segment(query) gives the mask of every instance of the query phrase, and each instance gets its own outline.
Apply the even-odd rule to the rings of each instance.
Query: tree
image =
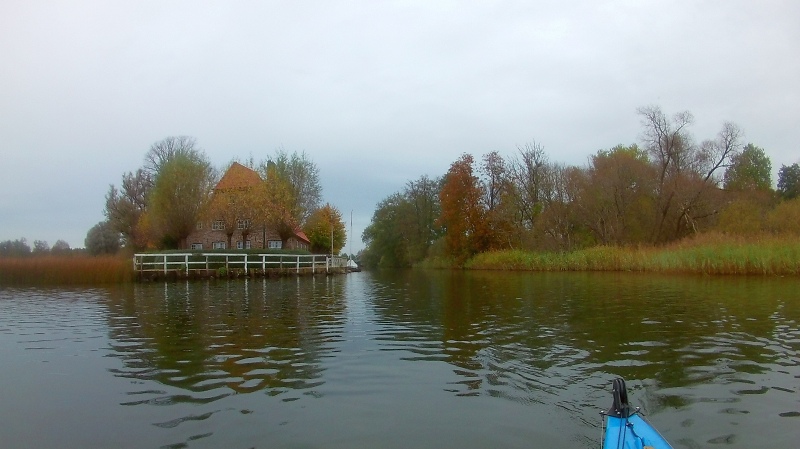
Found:
[[[400,193],[394,193],[380,202],[376,208],[370,223],[362,233],[362,241],[367,245],[360,259],[365,266],[398,267],[408,267],[414,262],[409,256],[407,233],[404,224],[405,218],[411,215],[413,208],[410,202]]]
[[[311,243],[311,251],[317,253],[327,253],[338,254],[344,246],[347,238],[345,227],[341,213],[337,208],[328,204],[316,210],[309,218],[305,231]]]
[[[417,180],[407,182],[402,195],[406,202],[408,211],[398,217],[402,233],[406,241],[405,250],[405,258],[410,264],[424,259],[433,243],[442,236],[441,227],[437,225],[436,221],[441,212],[439,193],[442,183],[441,179],[433,179],[424,175]]]
[[[510,190],[515,206],[516,222],[521,231],[529,231],[533,229],[537,218],[541,214],[543,207],[542,201],[546,175],[545,171],[548,161],[543,147],[535,142],[527,143],[522,147],[518,147],[519,154],[509,162],[509,168],[511,183]]]
[[[724,177],[724,189],[737,191],[758,190],[768,191],[772,188],[771,172],[772,168],[771,161],[762,148],[749,143],[744,148],[741,152],[732,156],[730,165],[725,172]]]
[[[483,156],[483,163],[480,167],[481,183],[484,193],[484,202],[486,210],[488,249],[498,249],[502,247],[513,247],[513,241],[518,233],[514,228],[515,214],[508,167],[503,158],[496,151]]]
[[[458,263],[462,263],[475,254],[485,251],[490,248],[490,233],[485,204],[483,200],[484,196],[479,179],[474,174],[473,166],[474,160],[470,154],[463,154],[457,161],[453,162],[447,174],[440,194],[441,212],[439,223],[445,230],[445,242],[447,251]]]
[[[761,230],[764,219],[761,205],[747,198],[742,198],[731,202],[721,211],[717,227],[718,230],[725,233],[735,235],[752,235],[757,233]]]
[[[618,244],[639,243],[648,239],[653,217],[652,202],[654,172],[645,152],[634,145],[629,146],[619,145],[609,150],[601,150],[590,158],[590,164],[587,169],[578,171],[578,197],[575,205],[582,222],[592,233],[597,242],[603,244]]]
[[[15,257],[26,256],[31,253],[31,248],[29,247],[25,238],[21,238],[13,241],[7,240],[0,243],[0,256],[11,257]]]
[[[195,138],[188,136],[170,136],[152,144],[145,156],[143,171],[148,178],[153,182],[161,171],[162,167],[168,162],[178,156],[186,156],[193,157],[202,151],[196,145]]]
[[[289,239],[295,236],[297,229],[301,226],[299,207],[294,195],[292,187],[288,179],[280,174],[276,164],[268,161],[265,171],[264,181],[259,190],[258,195],[262,200],[254,211],[257,220],[274,229],[282,241],[282,247],[286,247]]]
[[[544,168],[542,180],[541,199],[543,206],[541,214],[532,232],[543,235],[542,240],[537,244],[538,248],[549,250],[569,250],[582,246],[583,239],[578,237],[585,233],[579,224],[580,222],[577,217],[576,206],[580,191],[581,169],[557,163],[547,163]]]
[[[437,224],[441,211],[439,197],[442,181],[424,175],[417,180],[408,182],[403,191],[391,195],[379,203],[369,225],[362,234],[362,240],[367,246],[360,257],[361,263],[367,266],[407,267],[427,257],[432,246],[442,235],[442,228]]]
[[[56,254],[62,254],[69,253],[71,250],[70,245],[66,241],[59,239],[53,245],[51,249],[51,253]]]
[[[726,167],[739,148],[739,139],[741,132],[735,124],[726,122],[716,139],[705,141],[697,147],[687,129],[694,120],[690,112],[676,113],[670,120],[656,105],[637,110],[642,117],[644,144],[657,171],[655,195],[656,200],[655,219],[651,240],[655,242],[667,241],[682,237],[691,232],[697,232],[700,222],[708,219],[719,210],[719,204],[715,204],[712,192],[718,182],[715,176],[720,168]]]
[[[800,235],[800,196],[780,202],[772,211],[767,214],[766,221],[768,227],[773,233],[780,234]]]
[[[293,219],[301,226],[319,206],[322,195],[322,191],[319,180],[319,171],[315,163],[308,158],[304,152],[299,154],[295,152],[289,154],[281,147],[272,158],[262,165],[262,177],[267,178],[276,176],[286,182],[290,193],[287,198],[291,199],[293,203],[286,208],[293,212]]]
[[[195,229],[197,223],[208,204],[215,181],[215,173],[204,153],[195,150],[187,153],[177,153],[170,159],[163,162],[159,167],[148,203],[150,216],[157,239],[162,247],[186,248],[185,238]]]
[[[789,166],[782,165],[779,171],[777,187],[780,195],[783,199],[788,200],[796,198],[800,195],[800,165],[796,163]]]
[[[36,240],[34,241],[33,252],[35,254],[42,254],[49,253],[50,251],[50,247],[47,241],[40,240]]]
[[[112,184],[106,196],[106,204],[104,213],[110,226],[123,237],[123,244],[134,249],[144,248],[147,244],[147,235],[142,225],[142,217],[147,208],[147,198],[152,186],[152,180],[149,174],[143,169],[139,169],[134,173],[123,174],[121,186],[119,190]]]
[[[121,245],[120,238],[120,233],[114,229],[114,228],[108,220],[99,222],[88,231],[84,242],[86,250],[92,255],[107,254],[115,254],[119,249]]]

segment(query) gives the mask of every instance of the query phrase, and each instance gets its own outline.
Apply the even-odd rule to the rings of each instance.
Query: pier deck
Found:
[[[263,254],[245,253],[201,253],[190,252],[186,253],[142,253],[133,255],[133,267],[138,279],[173,275],[179,277],[227,277],[233,275],[241,275],[306,274],[315,274],[322,273],[329,274],[346,273],[348,260],[343,257],[324,255],[294,254],[281,254],[267,253]]]

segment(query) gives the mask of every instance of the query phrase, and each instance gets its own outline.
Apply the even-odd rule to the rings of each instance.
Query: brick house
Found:
[[[223,249],[228,249],[229,234],[231,234],[230,243],[231,248],[240,249],[262,248],[269,249],[290,249],[309,250],[310,242],[307,236],[298,227],[293,236],[289,238],[285,245],[276,231],[267,226],[253,223],[245,210],[240,216],[228,216],[228,221],[220,217],[211,217],[197,223],[197,227],[187,238],[187,242],[192,250]],[[238,163],[234,162],[214,188],[213,195],[232,195],[237,192],[248,191],[260,185],[263,181],[257,172]]]

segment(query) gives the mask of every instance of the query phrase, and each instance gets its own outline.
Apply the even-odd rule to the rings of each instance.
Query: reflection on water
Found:
[[[0,290],[0,355],[11,363],[0,369],[4,402],[11,405],[0,416],[15,429],[7,440],[29,446],[114,447],[598,447],[600,411],[610,405],[609,382],[615,375],[627,378],[632,399],[677,447],[792,447],[800,410],[800,279],[655,276],[637,274],[448,272],[407,271],[366,273],[328,277],[141,284],[113,290]]]
[[[132,295],[111,303],[109,325],[115,354],[123,360],[124,368],[113,371],[115,375],[133,379],[157,381],[193,393],[174,399],[180,401],[209,402],[225,396],[265,390],[272,396],[284,395],[284,400],[291,400],[294,394],[313,388],[321,383],[320,358],[332,355],[335,343],[341,339],[345,303],[341,281],[331,278],[294,279],[277,282],[268,280],[208,283],[136,284]],[[150,401],[165,401],[162,398],[136,400],[129,405]]]

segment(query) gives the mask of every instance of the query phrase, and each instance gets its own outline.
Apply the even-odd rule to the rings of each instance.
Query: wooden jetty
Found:
[[[348,272],[348,259],[343,257],[326,255],[296,254],[273,254],[203,252],[177,253],[168,252],[164,253],[142,253],[133,255],[133,266],[137,279],[144,280],[163,278],[198,278],[219,277],[224,278],[250,276],[309,275],[318,274],[343,274]]]

